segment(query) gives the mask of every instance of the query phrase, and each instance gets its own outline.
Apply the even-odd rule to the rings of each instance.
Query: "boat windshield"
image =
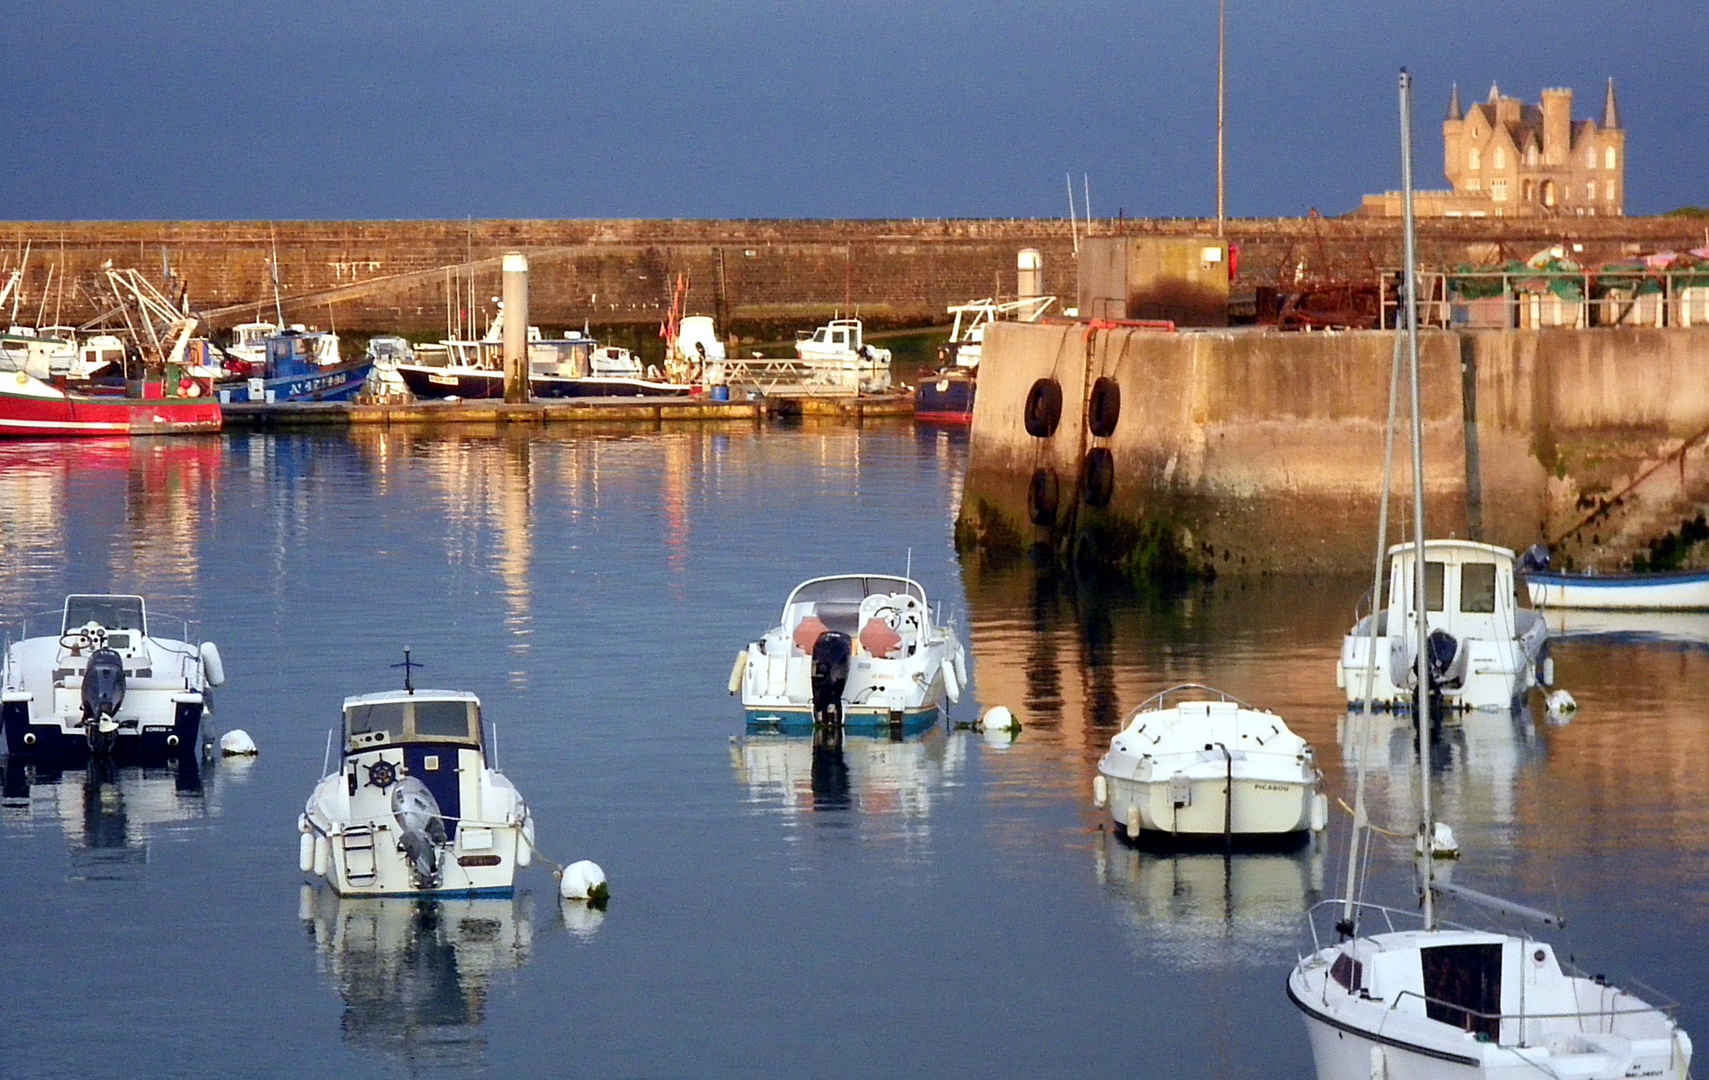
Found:
[[[790,603],[853,602],[857,604],[868,596],[896,594],[900,593],[914,596],[924,604],[925,597],[920,586],[913,582],[899,577],[879,576],[848,576],[811,581],[800,586],[790,598]]]
[[[73,595],[66,599],[62,632],[68,632],[93,622],[109,630],[137,630],[146,634],[143,599],[139,596],[101,595]]]
[[[449,700],[421,698],[412,700],[387,700],[356,703],[345,708],[346,738],[378,732],[384,733],[390,741],[421,741],[438,742],[451,741],[478,743],[480,738],[480,715],[478,702],[462,698]]]

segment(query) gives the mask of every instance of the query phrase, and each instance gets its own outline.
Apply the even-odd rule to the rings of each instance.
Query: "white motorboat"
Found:
[[[1154,695],[1131,713],[1098,764],[1094,798],[1134,840],[1148,833],[1177,838],[1242,838],[1273,837],[1322,830],[1327,820],[1327,802],[1319,790],[1321,778],[1312,747],[1288,728],[1282,718],[1203,685],[1185,684]]]
[[[1450,709],[1518,708],[1531,687],[1552,682],[1544,653],[1548,635],[1547,624],[1537,611],[1517,607],[1514,583],[1514,553],[1507,548],[1461,540],[1434,540],[1424,542],[1429,684],[1433,700]],[[1417,682],[1413,674],[1418,645],[1410,598],[1413,592],[1414,544],[1399,544],[1389,549],[1388,602],[1386,609],[1360,619],[1345,637],[1336,670],[1337,686],[1344,688],[1349,705],[1363,703],[1373,647],[1376,661],[1371,677],[1371,699],[1381,708],[1411,708]]]
[[[490,763],[478,697],[463,691],[416,689],[406,679],[406,689],[346,697],[342,713],[342,751],[337,768],[318,782],[299,821],[301,871],[326,880],[340,895],[506,895],[512,891],[516,868],[528,866],[532,857],[533,824],[527,806],[511,782]]]
[[[1335,942],[1326,944],[1312,920],[1313,943],[1286,980],[1288,999],[1301,1011],[1311,1044],[1318,1080],[1449,1080],[1536,1076],[1593,1080],[1641,1077],[1687,1080],[1692,1049],[1691,1039],[1674,1021],[1671,1006],[1656,1004],[1561,964],[1551,946],[1527,933],[1492,933],[1438,924],[1438,899],[1447,896],[1498,912],[1505,918],[1559,926],[1559,918],[1440,880],[1434,865],[1439,828],[1432,815],[1432,737],[1416,737],[1418,792],[1417,863],[1420,910],[1403,912],[1361,901],[1362,845],[1373,841],[1365,798],[1364,731],[1349,739],[1359,749],[1344,898],[1319,905],[1336,913]],[[1411,392],[1414,550],[1426,550],[1416,304],[1403,305]],[[1403,71],[1401,83],[1405,297],[1417,297],[1410,164],[1410,77]],[[1430,583],[1428,574],[1397,581],[1412,599],[1389,614],[1412,623],[1415,641],[1428,636]],[[1414,686],[1431,680],[1432,657],[1416,649]],[[1391,406],[1383,492],[1389,489],[1395,411]],[[1386,493],[1379,524],[1379,563],[1388,522]],[[1400,370],[1398,344],[1390,402],[1397,398]],[[1348,722],[1369,723],[1374,715],[1361,709]],[[1416,710],[1415,729],[1422,734],[1430,720]],[[1373,621],[1365,629],[1374,637],[1382,629]],[[1376,933],[1361,932],[1368,923],[1381,926]],[[1396,927],[1416,919],[1417,928]]]
[[[812,332],[797,332],[796,355],[813,380],[832,385],[846,385],[864,392],[874,392],[889,388],[892,351],[870,345],[864,339],[863,322],[858,319],[836,319]]]
[[[811,579],[797,586],[787,598],[779,624],[738,654],[728,689],[741,693],[748,723],[804,731],[818,725],[841,725],[846,729],[920,730],[938,721],[945,701],[958,701],[967,678],[965,652],[953,629],[937,623],[921,586],[910,578],[887,575],[838,575]]]
[[[67,597],[53,634],[21,639],[6,650],[0,712],[8,753],[17,756],[94,755],[127,758],[142,756],[173,757],[200,752],[200,737],[209,688],[223,684],[224,670],[218,649],[212,642],[195,643],[151,635],[143,597],[131,595],[74,594]]]

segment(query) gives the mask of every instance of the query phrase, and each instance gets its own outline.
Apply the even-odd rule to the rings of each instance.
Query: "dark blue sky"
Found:
[[[1065,213],[1064,172],[1090,173],[1094,213],[1165,216],[1213,213],[1215,0],[819,0],[275,2],[0,2],[7,40],[0,218],[776,217],[1059,216]],[[1442,186],[1440,124],[1451,79],[1477,99],[1493,80],[1530,102],[1546,84],[1576,88],[1575,116],[1596,115],[1605,78],[1616,77],[1629,138],[1628,213],[1709,203],[1704,75],[1709,29],[1702,0],[1624,5],[1572,0],[1539,4],[1229,1],[1229,213],[1242,216],[1346,212],[1364,192],[1397,187],[1394,74],[1405,63],[1417,74],[1420,186]]]

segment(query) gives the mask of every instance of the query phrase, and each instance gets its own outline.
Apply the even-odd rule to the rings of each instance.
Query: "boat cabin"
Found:
[[[1602,1041],[1669,1037],[1663,1011],[1633,1008],[1632,999],[1611,987],[1564,971],[1550,944],[1527,937],[1468,931],[1392,932],[1350,942],[1331,967],[1330,977],[1348,991],[1384,1002],[1392,1011],[1451,1025],[1485,1041],[1507,1046],[1548,1046],[1555,1053],[1593,1053],[1607,1049]]]
[[[294,326],[265,339],[266,378],[279,378],[313,373],[323,367],[334,366],[340,363],[338,336],[326,332],[310,331]]]
[[[273,324],[264,322],[237,323],[231,330],[230,349],[259,353],[264,351],[267,339],[275,335],[279,329]]]
[[[454,833],[456,821],[462,814],[463,774],[486,766],[480,702],[474,694],[461,691],[419,689],[381,692],[346,698],[343,704],[344,757],[353,795],[362,782],[384,787],[403,775],[418,777],[432,793],[446,819],[447,832]]]
[[[1438,540],[1425,542],[1424,578],[1427,624],[1431,630],[1443,629],[1457,639],[1499,640],[1513,637],[1516,618],[1514,554],[1510,549],[1470,541]],[[1413,544],[1404,544],[1391,547],[1386,632],[1403,631],[1415,616],[1413,571],[1415,564]]]
[[[861,652],[878,657],[911,656],[922,643],[929,628],[925,593],[919,584],[907,578],[875,575],[853,575],[813,579],[798,586],[786,601],[780,626],[796,648],[808,656],[820,634],[830,631],[845,633]]]
[[[833,351],[858,352],[862,346],[862,321],[857,319],[834,320],[825,326],[819,327],[808,340],[812,343]]]

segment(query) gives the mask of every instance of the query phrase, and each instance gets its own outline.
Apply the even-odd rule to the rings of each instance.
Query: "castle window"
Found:
[[[1605,182],[1605,198],[1609,201],[1613,201],[1616,197],[1616,186],[1614,181],[1610,179]]]
[[[1596,168],[1597,162],[1597,157],[1595,147],[1593,146],[1587,149],[1586,156],[1586,167],[1592,169]]]
[[[1494,201],[1503,202],[1507,200],[1507,182],[1503,177],[1492,180],[1490,187],[1491,196]]]
[[[1541,193],[1543,205],[1553,208],[1557,203],[1557,191],[1555,181],[1551,179],[1543,181]]]
[[[1481,168],[1481,150],[1475,147],[1469,151],[1468,158],[1468,168],[1472,170],[1477,170]]]
[[[1597,188],[1595,182],[1592,181],[1586,184],[1586,199],[1593,201],[1596,197],[1596,192]]]
[[[1492,165],[1494,169],[1500,170],[1506,168],[1505,156],[1504,149],[1497,147],[1494,152]]]
[[[1525,159],[1527,165],[1534,166],[1538,164],[1538,151],[1536,145],[1533,144],[1527,147]]]
[[[1616,168],[1617,157],[1615,148],[1611,146],[1606,148],[1604,153],[1605,167],[1611,170]]]
[[[1470,177],[1464,183],[1464,190],[1471,192],[1476,192],[1481,190],[1481,179],[1477,177]]]
[[[1532,202],[1534,194],[1533,181],[1528,179],[1523,181],[1522,190],[1522,201]]]

